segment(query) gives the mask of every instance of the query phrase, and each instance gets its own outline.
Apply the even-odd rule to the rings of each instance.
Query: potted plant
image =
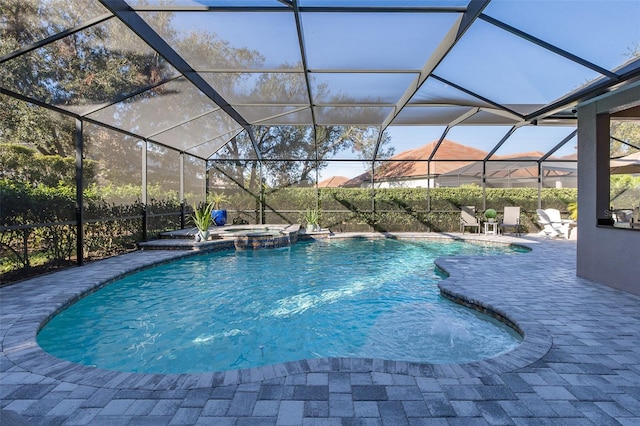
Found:
[[[213,203],[207,203],[209,204],[204,204],[200,207],[194,206],[194,212],[192,216],[193,221],[198,230],[198,232],[195,237],[195,241],[204,241],[208,240],[209,236],[209,228],[213,221],[211,213],[213,209]]]
[[[317,209],[307,209],[304,215],[304,219],[306,222],[306,232],[309,233],[313,232],[319,227],[320,211]]]
[[[492,209],[487,209],[484,213],[485,218],[491,223],[495,222],[495,217],[496,219],[497,214],[496,210]]]
[[[228,200],[227,196],[223,193],[213,193],[209,198],[211,202],[212,206],[211,215],[213,222],[216,226],[222,226],[226,224],[227,220],[227,209],[221,209],[221,204],[227,202]]]

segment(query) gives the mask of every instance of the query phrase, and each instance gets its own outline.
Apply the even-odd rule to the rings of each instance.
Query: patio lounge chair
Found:
[[[514,228],[517,236],[520,236],[520,207],[504,207],[504,215],[502,221],[498,226],[503,235],[506,228]]]
[[[460,223],[461,233],[465,234],[464,233],[465,227],[474,227],[477,229],[477,233],[480,233],[480,222],[476,216],[476,211],[475,206],[461,206],[461,214]]]
[[[544,211],[549,219],[550,224],[553,229],[558,235],[562,236],[566,239],[570,238],[569,237],[569,232],[572,221],[563,219],[561,217],[560,211],[556,209],[549,208],[544,210]]]
[[[542,235],[550,237],[554,237],[558,235],[558,233],[553,227],[550,219],[545,210],[541,209],[537,209],[536,212],[538,216],[538,224],[544,228],[540,231],[539,235]]]

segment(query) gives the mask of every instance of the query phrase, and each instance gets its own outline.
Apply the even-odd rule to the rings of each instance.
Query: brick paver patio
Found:
[[[640,425],[640,297],[575,277],[575,241],[545,240],[529,236],[524,238],[498,237],[497,241],[518,241],[534,249],[531,253],[513,256],[440,259],[437,264],[452,276],[440,284],[443,292],[462,301],[470,301],[507,318],[526,335],[523,344],[516,350],[490,360],[463,365],[436,365],[349,358],[312,360],[238,371],[192,375],[167,375],[120,373],[71,364],[49,355],[36,345],[36,333],[45,320],[90,288],[139,267],[185,254],[173,251],[141,251],[74,268],[0,288],[1,318],[0,394],[3,426],[12,422],[39,425],[271,425],[464,425],[485,424]]]

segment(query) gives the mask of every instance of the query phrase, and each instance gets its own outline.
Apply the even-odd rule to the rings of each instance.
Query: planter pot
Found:
[[[490,223],[494,223],[495,222],[495,218],[488,218],[488,222]]]
[[[315,231],[315,229],[316,225],[312,224],[307,224],[306,227],[306,233],[311,233]]]
[[[195,237],[195,241],[197,242],[206,241],[209,239],[209,235],[210,235],[208,230],[206,231],[201,231],[199,230]]]
[[[226,224],[227,220],[227,210],[212,210],[212,213],[211,213],[213,221],[216,226],[222,226]]]

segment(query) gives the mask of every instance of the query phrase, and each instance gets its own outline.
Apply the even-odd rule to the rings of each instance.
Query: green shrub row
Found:
[[[270,223],[303,223],[303,211],[316,206],[316,192],[319,196],[318,203],[322,212],[321,225],[339,231],[358,231],[369,230],[392,231],[420,231],[452,232],[459,230],[459,212],[461,206],[474,205],[480,215],[483,211],[483,193],[481,188],[476,186],[464,186],[457,188],[385,188],[372,190],[365,188],[287,188],[265,193],[265,222]],[[542,208],[557,208],[566,214],[568,204],[577,201],[577,189],[544,188],[540,192],[535,188],[487,188],[485,192],[486,207],[502,211],[505,206],[521,206],[523,228],[536,231],[536,213],[539,197]],[[257,213],[249,207],[255,204],[255,198],[250,193],[228,192],[229,200],[228,207],[232,218],[252,222]]]
[[[39,186],[34,187],[7,179],[0,179],[0,255],[0,283],[5,283],[36,272],[45,271],[72,263],[76,258],[77,238],[75,188],[60,184],[56,187]],[[85,260],[110,256],[135,249],[135,243],[143,238],[143,205],[138,201],[128,204],[117,205],[106,202],[89,189],[84,192],[84,241],[83,250]],[[176,200],[154,201],[145,206],[149,216],[147,223],[147,233],[151,238],[163,231],[179,228],[180,224],[180,205]],[[172,212],[173,216],[163,215]]]
[[[289,188],[264,191],[265,206],[260,205],[260,195],[246,191],[225,191],[229,202],[223,207],[229,210],[230,223],[259,223],[261,215],[266,223],[304,223],[302,213],[318,203],[321,211],[320,225],[338,232],[357,231],[418,231],[459,232],[459,208],[463,205],[474,205],[481,214],[483,203],[482,188],[470,186],[457,188],[389,188],[372,190],[364,188]],[[52,187],[42,185],[34,187],[7,179],[0,179],[0,193],[2,200],[0,211],[0,246],[2,251],[1,282],[11,280],[30,269],[59,267],[70,263],[76,256],[76,221],[75,188],[62,184]],[[147,236],[152,239],[160,232],[179,228],[181,224],[181,206],[172,194],[162,201],[153,200],[145,206],[139,200],[117,205],[107,202],[94,186],[84,191],[84,259],[102,258],[135,249],[135,243],[142,240],[144,233],[142,215],[145,207],[147,213]],[[501,189],[487,188],[485,194],[486,206],[500,211],[509,204],[522,207],[522,220],[525,231],[536,231],[535,210],[538,205],[538,189],[523,188]],[[576,189],[544,189],[539,193],[543,208],[553,207],[565,212],[569,203],[576,201]],[[127,187],[121,189],[109,187],[109,194],[121,194],[124,198],[135,195],[135,191]],[[162,194],[154,188],[154,194],[162,199]]]

